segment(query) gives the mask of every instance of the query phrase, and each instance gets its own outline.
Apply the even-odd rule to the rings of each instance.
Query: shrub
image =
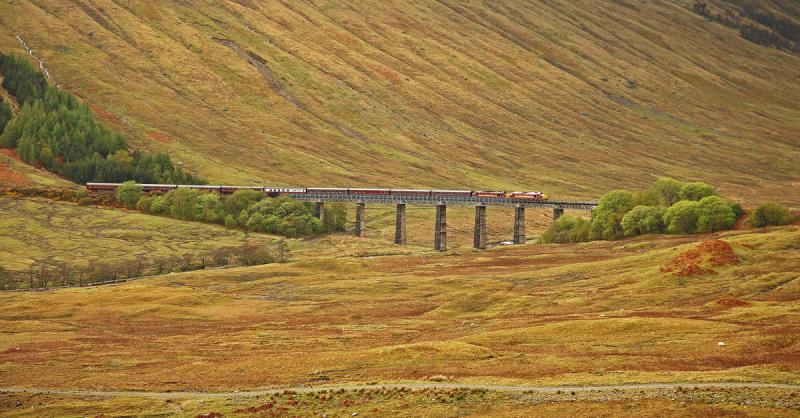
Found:
[[[663,222],[668,233],[679,234],[689,234],[697,232],[697,226],[699,215],[699,203],[694,201],[684,200],[676,203],[667,209],[664,213]]]
[[[621,222],[623,230],[625,236],[634,236],[652,233],[658,233],[663,232],[663,209],[655,206],[644,206],[640,205],[635,207],[624,216]]]
[[[143,212],[149,213],[151,210],[152,202],[153,198],[147,195],[142,195],[136,204],[136,209]]]
[[[650,190],[650,192],[659,205],[667,207],[671,206],[679,200],[680,200],[680,191],[683,185],[683,183],[668,177],[661,177],[654,183]]]
[[[737,219],[741,217],[744,213],[744,210],[740,203],[737,202],[732,200],[728,200],[727,202],[728,204],[731,208]]]
[[[195,208],[197,219],[205,222],[214,223],[219,222],[224,219],[224,214],[220,202],[220,196],[216,193],[201,193],[197,200]]]
[[[593,239],[601,239],[612,240],[622,238],[624,234],[621,222],[622,217],[633,207],[634,197],[631,192],[624,190],[614,190],[601,197],[592,219],[590,237]]]
[[[119,186],[116,191],[116,198],[117,202],[128,208],[134,208],[143,194],[142,188],[133,181],[126,181]]]
[[[591,224],[590,221],[576,217],[565,215],[558,218],[543,234],[541,238],[541,242],[546,243],[566,243],[583,242],[589,240]]]
[[[156,196],[152,198],[150,206],[150,212],[156,214],[161,214],[166,213],[169,208],[169,204],[165,196]]]
[[[238,226],[238,225],[235,218],[233,214],[226,214],[224,222],[226,227],[230,228],[234,228]]]
[[[223,206],[225,213],[232,214],[237,217],[243,210],[248,208],[265,197],[263,193],[255,190],[238,190],[224,199]]]
[[[169,209],[172,216],[179,219],[188,220],[193,220],[199,217],[197,210],[197,203],[201,192],[197,190],[186,188],[180,188],[169,191],[164,197],[170,202]]]
[[[748,217],[746,221],[749,225],[756,227],[775,226],[791,223],[794,219],[788,209],[778,203],[768,202],[755,209]]]
[[[320,220],[313,216],[313,208],[311,204],[296,201],[286,197],[278,197],[276,198],[264,198],[241,212],[237,220],[240,225],[244,225],[246,229],[253,231],[275,233],[287,236],[300,236],[320,233],[324,230]]]
[[[687,200],[698,201],[705,197],[716,195],[716,191],[714,187],[702,182],[693,182],[684,184],[680,189],[680,198],[683,200]]]
[[[711,232],[721,230],[730,229],[736,220],[736,216],[730,204],[716,196],[709,196],[702,199],[698,202],[698,213],[697,232]]]

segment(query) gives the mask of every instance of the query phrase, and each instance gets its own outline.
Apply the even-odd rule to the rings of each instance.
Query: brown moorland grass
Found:
[[[11,271],[24,271],[36,262],[53,261],[67,263],[72,269],[89,265],[105,264],[120,267],[139,258],[149,265],[159,259],[178,259],[187,255],[206,255],[215,249],[239,247],[245,242],[270,243],[280,238],[263,234],[246,234],[241,231],[224,229],[218,226],[147,215],[135,212],[94,207],[86,207],[75,204],[44,199],[21,199],[0,197],[0,266]]]
[[[800,56],[747,42],[737,31],[696,16],[689,0],[658,2],[593,1],[411,2],[406,1],[304,2],[192,2],[43,0],[35,2],[0,2],[0,50],[23,53],[15,36],[20,34],[47,65],[57,84],[86,100],[103,120],[125,133],[136,147],[167,151],[193,171],[215,182],[298,185],[539,189],[556,196],[591,198],[611,188],[644,186],[660,175],[702,180],[719,186],[724,194],[752,203],[770,199],[798,205],[798,141]],[[759,5],[782,15],[795,10],[760,1]]]
[[[661,237],[570,245],[529,245],[478,252],[465,250],[444,254],[410,249],[414,254],[363,257],[365,251],[385,252],[392,244],[339,236],[303,243],[292,263],[176,274],[120,285],[89,289],[70,289],[28,294],[0,294],[0,385],[9,386],[150,390],[235,390],[277,385],[315,385],[333,382],[413,381],[436,375],[463,382],[562,384],[727,380],[797,382],[800,347],[797,305],[800,295],[800,259],[796,251],[800,236],[797,226],[690,237]],[[720,239],[732,245],[742,263],[719,267],[717,275],[697,277],[675,277],[660,271],[659,265],[709,239]],[[747,304],[718,303],[723,298],[734,298]]]

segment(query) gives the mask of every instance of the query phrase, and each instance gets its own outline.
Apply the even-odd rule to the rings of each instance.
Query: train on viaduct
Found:
[[[534,191],[518,192],[467,190],[415,189],[347,188],[320,188],[202,185],[146,184],[138,185],[146,192],[167,192],[173,189],[186,188],[223,194],[231,194],[239,190],[254,190],[259,191],[270,197],[286,196],[302,201],[316,203],[315,214],[320,220],[324,215],[324,202],[350,202],[356,204],[355,235],[360,237],[365,236],[366,228],[365,210],[366,204],[396,205],[395,244],[406,244],[406,205],[420,205],[435,206],[436,210],[434,241],[435,250],[444,252],[447,248],[447,230],[446,215],[448,206],[475,206],[475,222],[473,246],[478,249],[485,249],[487,245],[486,210],[487,206],[514,207],[515,211],[513,244],[525,244],[525,208],[548,208],[553,210],[553,221],[563,214],[565,209],[594,211],[598,203],[594,201],[579,201],[553,200],[543,193]],[[94,192],[114,192],[121,183],[87,183],[87,189]]]

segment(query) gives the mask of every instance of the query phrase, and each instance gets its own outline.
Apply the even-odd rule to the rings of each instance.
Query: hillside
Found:
[[[606,0],[589,2],[508,0],[501,2],[327,2],[184,1],[44,0],[0,3],[0,50],[23,52],[18,34],[44,63],[55,83],[87,100],[98,116],[123,133],[138,147],[168,152],[191,171],[215,182],[326,185],[473,187],[544,190],[563,197],[593,197],[610,188],[643,186],[659,174],[719,184],[721,193],[750,202],[774,198],[790,204],[800,203],[800,145],[796,139],[800,124],[800,56],[747,41],[735,29],[704,19],[693,11],[690,1],[635,2]],[[796,10],[760,1],[766,7],[796,18]]]

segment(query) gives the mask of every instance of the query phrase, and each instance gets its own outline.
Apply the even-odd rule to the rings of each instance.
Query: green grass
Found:
[[[540,189],[556,197],[594,197],[614,187],[642,187],[661,174],[719,185],[726,195],[751,203],[774,199],[796,206],[800,201],[797,187],[799,150],[797,145],[800,57],[747,42],[734,30],[704,20],[690,11],[690,2],[631,4],[611,0],[581,4],[561,0],[546,4],[523,2],[453,4],[396,2],[353,2],[327,5],[220,2],[212,4],[122,4],[105,0],[78,7],[78,2],[49,1],[0,3],[0,50],[21,51],[14,36],[19,33],[46,62],[57,82],[103,112],[102,117],[139,147],[167,151],[194,172],[214,182],[359,186]],[[276,93],[258,71],[234,51],[211,38],[226,38],[265,59],[276,80],[301,106],[297,107]],[[161,143],[147,135],[151,130],[169,135],[171,142]],[[342,131],[358,131],[366,139]]]

